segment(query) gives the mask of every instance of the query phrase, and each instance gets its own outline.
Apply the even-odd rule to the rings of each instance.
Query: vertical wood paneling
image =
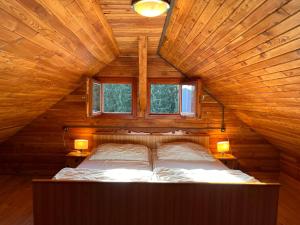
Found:
[[[275,185],[223,184],[193,183],[120,183],[96,182],[62,182],[44,180],[44,181],[33,181],[34,211],[34,220],[36,225],[64,225],[68,224],[79,225],[94,225],[98,224],[109,225],[154,225],[163,225],[167,224],[178,225],[186,224],[193,225],[217,225],[221,224],[226,225],[276,225],[279,186]]]
[[[93,135],[94,142],[96,146],[100,144],[107,143],[131,143],[142,144],[147,146],[151,149],[155,149],[157,148],[159,144],[177,141],[185,141],[190,142],[197,143],[208,148],[209,148],[209,137],[207,136],[199,136],[201,135],[195,136],[187,136],[165,135],[138,135],[140,134],[132,135],[106,135],[97,134]]]

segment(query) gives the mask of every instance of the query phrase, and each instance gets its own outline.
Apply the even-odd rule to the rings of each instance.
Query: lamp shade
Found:
[[[148,17],[155,17],[161,15],[169,10],[170,6],[169,1],[165,0],[133,0],[132,2],[134,11],[143,16]]]
[[[84,150],[88,149],[88,140],[78,139],[77,138],[74,142],[74,148],[77,150]]]
[[[223,142],[218,142],[217,145],[217,151],[220,153],[224,153],[230,151],[230,145],[229,141],[221,141]]]

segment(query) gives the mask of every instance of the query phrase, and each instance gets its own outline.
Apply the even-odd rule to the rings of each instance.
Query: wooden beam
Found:
[[[138,114],[137,112],[138,117],[145,117],[146,110],[147,104],[147,36],[139,36],[139,75],[138,94]]]
[[[202,80],[198,79],[196,82],[196,95],[197,93],[196,100],[196,116],[197,118],[201,118],[202,114],[202,103],[203,87]]]

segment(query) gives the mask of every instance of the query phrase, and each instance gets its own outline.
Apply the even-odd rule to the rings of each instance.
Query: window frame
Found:
[[[102,78],[98,78],[94,79],[90,78],[88,84],[88,96],[89,94],[88,103],[88,113],[89,117],[94,117],[115,118],[133,118],[136,116],[137,112],[137,88],[136,79],[132,78],[120,78],[100,77]],[[131,86],[131,112],[129,113],[119,112],[121,113],[105,112],[104,111],[104,85],[102,84],[130,84]],[[100,112],[94,113],[93,110],[93,83],[97,83],[101,85],[100,104]]]
[[[195,119],[197,114],[197,104],[196,104],[198,92],[197,87],[197,83],[194,81],[185,81],[181,79],[177,79],[173,78],[174,79],[166,78],[158,79],[160,78],[156,79],[148,79],[148,88],[147,99],[148,97],[147,104],[147,115],[145,115],[149,118],[169,118],[173,119],[188,118]],[[178,102],[178,106],[179,112],[175,114],[169,113],[152,113],[151,110],[151,84],[168,84],[179,85],[178,96],[179,97]],[[194,96],[195,100],[194,104],[195,111],[193,115],[183,115],[182,112],[182,85],[194,85],[195,87],[195,92]]]

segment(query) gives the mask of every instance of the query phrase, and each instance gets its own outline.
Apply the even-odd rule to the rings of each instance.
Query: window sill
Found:
[[[100,114],[95,114],[90,116],[89,118],[93,118],[91,119],[98,118],[108,118],[106,119],[112,118],[117,119],[115,118],[122,119],[135,119],[136,117],[135,115],[131,114],[115,113],[98,113]]]

